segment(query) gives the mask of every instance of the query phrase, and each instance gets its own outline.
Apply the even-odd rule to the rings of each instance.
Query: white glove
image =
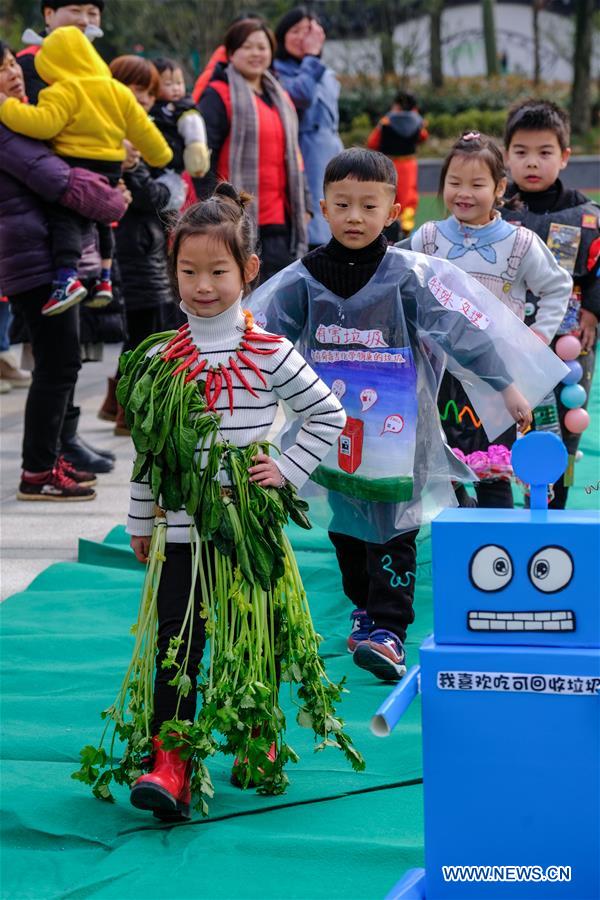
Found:
[[[182,177],[172,170],[166,169],[156,180],[157,183],[165,184],[170,194],[169,201],[161,208],[163,212],[179,211],[185,202],[187,187]]]

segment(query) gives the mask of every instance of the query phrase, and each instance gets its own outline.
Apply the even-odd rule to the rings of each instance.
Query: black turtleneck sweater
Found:
[[[580,205],[587,202],[587,198],[577,190],[565,188],[560,179],[557,179],[546,191],[532,192],[520,190],[514,182],[510,184],[505,194],[508,201],[516,195],[517,199],[526,206],[529,211],[535,214],[543,214],[547,212],[554,212]]]
[[[373,277],[385,254],[388,244],[384,236],[380,235],[374,242],[359,250],[349,249],[332,237],[329,243],[310,252],[302,258],[302,262],[314,278],[335,294],[345,299],[356,293]]]

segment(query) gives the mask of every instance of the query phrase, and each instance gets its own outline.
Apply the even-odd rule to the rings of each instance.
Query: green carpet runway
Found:
[[[334,554],[323,531],[290,530],[318,630],[326,637],[321,649],[334,680],[347,673],[349,691],[340,710],[368,765],[365,773],[355,774],[335,750],[313,754],[310,733],[297,727],[290,713],[290,740],[302,759],[288,770],[292,784],[283,797],[263,798],[252,791],[242,792],[229,785],[230,758],[216,757],[210,764],[216,791],[209,818],[170,828],[155,825],[152,816],[129,806],[126,789],[115,788],[118,802],[112,805],[95,800],[84,785],[70,779],[81,746],[98,741],[101,730],[100,711],[112,702],[131,651],[130,626],[136,617],[142,570],[129,550],[124,530],[117,526],[100,545],[80,540],[78,562],[55,564],[38,576],[27,590],[2,604],[2,686],[1,735],[3,834],[1,849],[1,893],[3,900],[105,898],[129,900],[163,898],[260,898],[264,900],[339,898],[362,900],[380,899],[408,868],[423,865],[423,828],[420,741],[420,702],[416,702],[388,740],[375,739],[368,730],[369,718],[391,689],[353,665],[345,647],[350,603],[343,596]],[[577,488],[573,489],[570,507],[598,506],[600,493],[583,489],[599,481],[600,390],[596,379],[589,429],[582,442],[585,457],[576,467]],[[415,625],[408,631],[408,665],[418,662],[418,645],[433,628],[429,532],[420,535]]]

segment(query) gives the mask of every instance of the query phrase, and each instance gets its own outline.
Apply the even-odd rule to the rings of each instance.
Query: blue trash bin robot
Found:
[[[600,899],[600,513],[595,510],[546,510],[546,488],[566,466],[566,451],[557,437],[539,432],[518,441],[513,451],[513,468],[532,488],[530,510],[462,509],[444,511],[432,524],[434,632],[420,647],[420,659],[377,712],[371,724],[375,734],[388,735],[415,695],[422,693],[423,768],[425,816],[425,869],[411,870],[393,888],[386,898],[420,898],[551,898]]]

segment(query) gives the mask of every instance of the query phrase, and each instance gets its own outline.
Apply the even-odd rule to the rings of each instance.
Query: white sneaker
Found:
[[[20,388],[28,388],[31,383],[31,373],[19,368],[16,356],[9,350],[0,352],[0,379],[9,383],[10,386]]]

